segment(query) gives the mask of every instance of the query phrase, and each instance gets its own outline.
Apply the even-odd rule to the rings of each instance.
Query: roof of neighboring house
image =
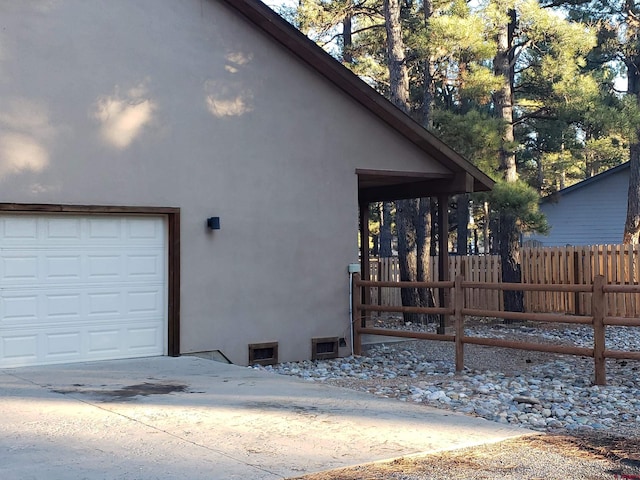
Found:
[[[278,42],[381,119],[454,173],[471,175],[473,183],[472,187],[474,191],[486,191],[491,189],[495,182],[487,175],[468,161],[377,92],[370,86],[317,45],[279,15],[259,0],[222,0],[227,5],[237,11]],[[464,180],[459,183],[460,186],[465,184]],[[416,194],[419,189],[416,183]]]
[[[621,164],[570,186],[553,193],[541,199],[540,203],[555,202],[561,197],[571,193],[577,190],[590,185],[596,182],[598,182],[609,176],[620,172],[630,167],[628,160],[627,162]]]

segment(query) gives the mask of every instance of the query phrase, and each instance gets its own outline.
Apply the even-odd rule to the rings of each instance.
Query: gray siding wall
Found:
[[[235,363],[247,363],[247,343],[279,341],[281,361],[310,358],[312,336],[349,336],[347,264],[357,261],[357,168],[435,172],[446,170],[219,2],[211,0],[95,0],[0,1],[0,202],[181,207],[181,242],[181,349],[183,353],[220,349]],[[205,218],[220,215],[222,228],[213,234],[205,229]]]
[[[551,227],[551,233],[547,236],[535,236],[531,238],[541,241],[544,246],[615,244],[621,243],[626,215],[628,183],[628,169],[623,169],[559,197],[557,202],[550,201],[542,203],[540,208],[544,212]]]

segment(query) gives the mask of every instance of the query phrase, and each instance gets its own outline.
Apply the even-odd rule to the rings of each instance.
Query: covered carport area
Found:
[[[434,159],[447,168],[448,173],[369,170],[356,170],[358,178],[360,252],[362,277],[365,281],[371,279],[371,270],[368,247],[369,243],[369,204],[376,202],[387,202],[428,197],[437,202],[438,274],[439,281],[449,281],[448,235],[449,231],[448,207],[451,197],[458,194],[489,191],[495,183],[492,179],[437,138],[404,115],[398,116],[390,115],[387,121],[402,133],[410,138],[425,151],[425,156]],[[445,304],[447,291],[440,289],[440,305]],[[444,334],[444,322],[441,322],[439,332]],[[363,298],[364,303],[370,303],[368,298]],[[366,288],[365,295],[369,295]]]

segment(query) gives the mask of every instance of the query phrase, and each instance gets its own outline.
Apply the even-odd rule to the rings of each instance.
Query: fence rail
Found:
[[[361,334],[393,336],[455,342],[455,352],[456,372],[464,369],[464,344],[471,344],[594,357],[595,383],[599,385],[606,385],[606,358],[627,359],[640,360],[640,352],[609,350],[605,348],[605,330],[608,325],[625,326],[629,327],[640,326],[640,320],[606,315],[607,294],[621,294],[638,296],[640,285],[616,285],[606,284],[604,275],[596,275],[590,285],[521,284],[488,282],[467,282],[462,275],[457,275],[454,282],[387,282],[363,281],[357,273],[353,278],[353,326],[354,354],[361,354]],[[554,345],[479,337],[466,336],[464,332],[465,317],[471,315],[538,322],[567,323],[578,323],[592,326],[594,342],[593,348],[562,345]],[[502,291],[516,289],[531,293],[547,291],[553,294],[560,293],[584,293],[590,295],[590,314],[529,313],[511,312],[486,309],[468,308],[468,290],[479,290]],[[371,311],[389,311],[453,315],[455,334],[450,335],[389,329],[372,328],[366,324],[367,314]],[[391,288],[399,289],[408,287],[450,289],[450,295],[446,296],[448,304],[436,307],[416,307],[384,306],[363,303],[362,299],[367,297],[362,289]]]
[[[632,289],[615,290],[612,286],[637,286],[640,292],[640,245],[598,245],[581,247],[524,247],[521,251],[522,283],[532,285],[592,285],[596,276],[603,276],[606,284],[607,314],[617,317],[640,317],[640,299]],[[525,312],[547,312],[591,315],[591,291],[570,289],[545,290],[523,289]],[[461,274],[465,282],[501,283],[501,271],[499,257],[495,255],[449,256],[449,279]],[[481,310],[503,310],[503,291],[496,289],[489,290],[469,287],[464,291],[466,304]],[[398,258],[370,259],[372,281],[400,281]],[[388,287],[372,288],[372,303],[387,306],[401,306],[400,290]],[[438,281],[438,257],[432,257],[430,263],[431,279]]]

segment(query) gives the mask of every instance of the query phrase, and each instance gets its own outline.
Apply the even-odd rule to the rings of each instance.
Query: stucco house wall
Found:
[[[626,215],[629,175],[629,165],[626,163],[570,187],[566,188],[543,200],[540,205],[540,209],[546,216],[551,229],[548,236],[535,235],[529,238],[542,242],[543,246],[621,244]]]
[[[180,352],[220,350],[234,363],[247,364],[247,343],[278,341],[280,361],[310,358],[312,337],[349,337],[347,264],[357,261],[358,198],[356,169],[390,169],[415,172],[448,172],[445,168],[247,22],[222,2],[214,0],[75,0],[18,2],[3,0],[0,7],[0,203],[66,204],[176,207],[181,209],[181,329]],[[222,229],[212,232],[206,230],[205,219],[219,215]]]

